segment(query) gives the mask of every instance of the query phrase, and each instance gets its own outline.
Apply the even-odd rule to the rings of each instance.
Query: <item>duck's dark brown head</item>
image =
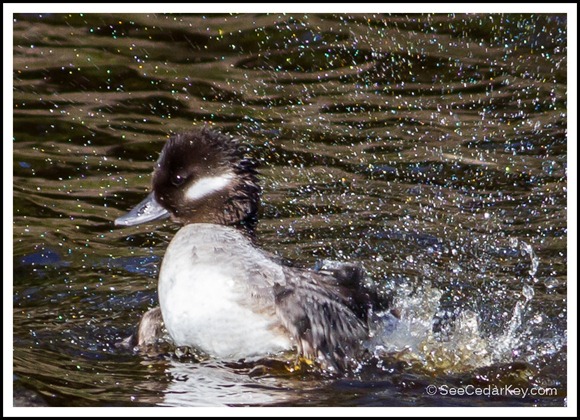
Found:
[[[183,224],[200,223],[211,223],[238,226],[252,234],[257,222],[260,189],[257,182],[257,174],[254,162],[245,156],[244,149],[237,140],[210,129],[205,128],[173,136],[167,141],[155,166],[153,177],[151,194],[126,215],[115,220],[115,225],[130,226],[170,216],[175,221]]]

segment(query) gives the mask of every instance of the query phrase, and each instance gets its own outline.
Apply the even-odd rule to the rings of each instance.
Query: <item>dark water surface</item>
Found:
[[[13,248],[13,356],[15,404],[63,406],[243,405],[272,406],[564,406],[567,398],[567,25],[566,14],[424,15],[289,14],[249,15],[78,14],[18,14],[14,19]],[[362,260],[371,277],[393,296],[402,318],[395,330],[374,339],[375,358],[355,373],[338,378],[310,367],[291,372],[283,360],[218,361],[177,354],[149,356],[114,346],[130,333],[144,311],[157,304],[156,288],[159,263],[177,227],[167,223],[119,229],[111,222],[142,198],[149,187],[151,168],[169,134],[206,124],[245,139],[260,162],[264,191],[259,236],[262,248],[313,267],[319,259]],[[510,393],[516,388],[529,392],[524,398]],[[476,389],[505,395],[473,395]],[[472,395],[451,395],[460,388]]]

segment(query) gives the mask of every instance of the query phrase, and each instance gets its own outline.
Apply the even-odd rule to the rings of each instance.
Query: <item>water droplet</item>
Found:
[[[526,302],[527,301],[531,300],[534,296],[534,291],[532,287],[528,285],[524,285],[523,289],[522,290],[522,295],[526,298]]]

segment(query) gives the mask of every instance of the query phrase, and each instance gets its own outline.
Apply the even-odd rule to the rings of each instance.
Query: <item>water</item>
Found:
[[[16,405],[105,406],[560,406],[566,405],[567,315],[567,23],[565,15],[419,15],[273,14],[269,15],[57,14],[20,14],[14,19],[13,385]],[[118,229],[111,222],[146,195],[152,166],[169,134],[205,124],[243,138],[262,167],[263,203],[258,234],[262,248],[313,267],[322,259],[362,261],[370,275],[393,299],[402,319],[371,340],[374,358],[352,374],[337,376],[282,359],[232,361],[206,360],[190,354],[142,355],[114,345],[130,333],[144,311],[157,304],[156,283],[159,263],[177,227],[168,223]],[[534,396],[482,394],[506,389],[536,390]],[[452,395],[449,389],[477,390],[482,395]]]

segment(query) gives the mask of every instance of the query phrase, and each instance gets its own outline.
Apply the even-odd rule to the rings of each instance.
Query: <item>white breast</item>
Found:
[[[282,269],[267,258],[236,230],[225,226],[208,224],[192,224],[184,227],[178,232],[168,247],[161,268],[159,279],[159,298],[165,326],[176,344],[195,347],[220,358],[254,356],[292,348],[290,339],[275,314],[272,286],[274,282],[283,282]]]

